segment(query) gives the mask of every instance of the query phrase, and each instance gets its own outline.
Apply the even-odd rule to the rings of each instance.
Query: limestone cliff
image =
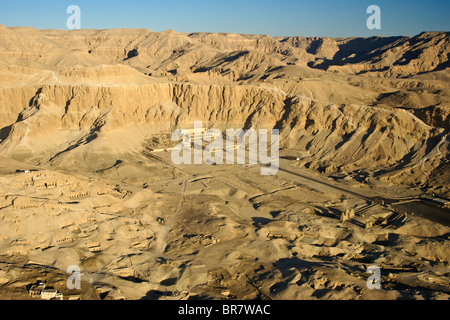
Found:
[[[193,121],[200,120],[207,126],[222,129],[230,127],[281,129],[281,148],[307,152],[301,163],[308,167],[329,172],[373,170],[379,178],[402,183],[423,184],[434,169],[443,165],[448,157],[449,130],[448,33],[423,33],[415,37],[333,39],[329,38],[273,38],[266,36],[227,34],[184,34],[173,31],[157,32],[133,29],[60,31],[1,27],[0,32],[0,107],[0,153],[35,163],[53,162],[79,152],[88,153],[99,149],[104,154],[139,152],[146,140],[154,134],[192,125]]]

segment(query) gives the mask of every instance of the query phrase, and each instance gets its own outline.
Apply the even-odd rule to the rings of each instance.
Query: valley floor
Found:
[[[100,299],[185,299],[193,298],[240,299],[448,299],[450,295],[450,275],[448,271],[450,255],[449,227],[414,215],[407,214],[393,221],[389,221],[394,209],[375,199],[388,198],[410,198],[420,194],[419,190],[363,183],[350,179],[336,179],[299,167],[295,160],[281,159],[279,172],[273,176],[261,176],[259,165],[172,165],[169,152],[159,152],[116,161],[114,165],[95,172],[67,172],[30,166],[11,160],[2,162],[1,175],[0,224],[0,292],[4,299],[29,299],[28,288],[40,280],[63,293],[65,298]],[[66,271],[72,264],[81,268],[82,285],[80,290],[68,290],[66,283],[69,275]],[[374,265],[381,269],[381,289],[367,289],[368,267]],[[343,222],[341,216],[351,211],[355,216]]]

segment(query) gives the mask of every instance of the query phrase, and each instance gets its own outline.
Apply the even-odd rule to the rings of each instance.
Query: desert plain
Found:
[[[450,232],[449,223],[450,173],[450,37],[448,32],[426,32],[410,37],[330,38],[294,37],[215,33],[181,33],[171,30],[156,32],[145,29],[83,30],[64,31],[0,26],[0,299],[34,299],[28,293],[32,285],[41,282],[58,290],[67,299],[157,299],[176,300],[199,299],[263,300],[344,299],[450,299]],[[171,134],[177,129],[191,129],[195,121],[201,121],[206,129],[279,129],[279,171],[272,175],[261,175],[262,164],[222,164],[218,163],[178,164],[173,163]],[[81,288],[67,288],[68,266],[80,267]],[[368,288],[369,266],[378,266],[381,271],[381,289]]]

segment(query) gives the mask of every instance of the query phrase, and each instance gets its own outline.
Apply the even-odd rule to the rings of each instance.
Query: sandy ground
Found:
[[[169,152],[156,153],[159,159],[143,156],[139,159],[129,159],[95,174],[73,174],[38,168],[30,172],[14,172],[32,167],[12,161],[2,161],[1,192],[7,195],[1,202],[1,268],[2,298],[27,298],[26,288],[39,280],[52,285],[67,296],[78,295],[83,299],[186,299],[196,297],[226,299],[449,299],[449,266],[450,251],[449,228],[422,218],[409,216],[404,221],[387,226],[377,225],[365,228],[367,220],[385,216],[390,212],[380,205],[361,211],[370,204],[367,200],[336,190],[329,186],[280,171],[276,176],[260,176],[259,165],[188,165],[172,166]],[[281,159],[281,167],[317,180],[368,196],[396,193],[399,197],[411,195],[415,190],[382,189],[351,181],[337,182],[328,177],[299,168],[291,161]],[[68,265],[79,265],[82,271],[83,288],[77,292],[66,289],[67,269]],[[367,286],[367,269],[371,264],[381,267],[382,290],[369,290]],[[356,211],[355,218],[340,223],[340,214],[348,208]]]

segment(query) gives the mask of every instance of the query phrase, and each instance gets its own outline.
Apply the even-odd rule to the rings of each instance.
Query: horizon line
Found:
[[[14,25],[16,26],[6,26],[0,23],[0,27],[8,28],[19,28],[32,29],[40,31],[46,31],[55,30],[65,32],[90,31],[102,31],[125,30],[147,30],[154,33],[160,33],[164,32],[171,31],[186,35],[197,34],[224,34],[222,35],[231,34],[235,35],[256,36],[265,36],[273,38],[291,38],[295,37],[310,38],[327,38],[336,39],[359,38],[379,38],[410,37],[415,37],[425,33],[445,33],[449,35],[450,31],[434,30],[422,31],[416,34],[410,35],[388,35],[360,36],[356,35],[352,36],[315,36],[293,35],[289,36],[285,35],[278,36],[274,36],[264,33],[259,34],[257,33],[247,33],[225,32],[203,31],[181,32],[174,29],[168,29],[157,31],[147,28],[117,27],[119,28],[90,28],[70,29],[48,28],[42,28]]]

